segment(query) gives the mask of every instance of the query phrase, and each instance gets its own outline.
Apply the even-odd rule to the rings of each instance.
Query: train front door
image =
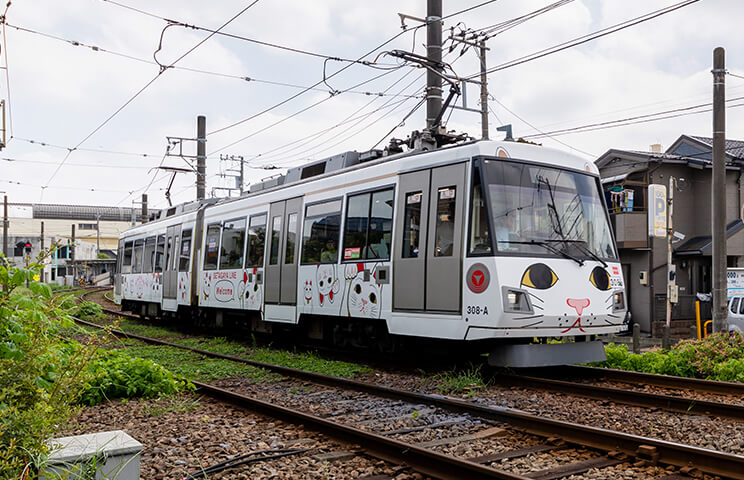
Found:
[[[393,306],[394,310],[423,310],[439,312],[459,312],[461,308],[461,261],[462,255],[464,203],[467,197],[465,189],[466,162],[437,168],[404,174],[400,176],[394,251]]]
[[[302,197],[271,203],[266,235],[266,251],[268,255],[265,270],[265,301],[269,304],[296,305],[297,292],[298,252],[300,212],[302,205]]]
[[[165,265],[163,271],[163,299],[175,300],[177,295],[177,289],[178,275],[177,271],[178,265],[177,261],[179,248],[178,242],[180,237],[181,229],[181,225],[167,227],[166,236],[166,240]]]

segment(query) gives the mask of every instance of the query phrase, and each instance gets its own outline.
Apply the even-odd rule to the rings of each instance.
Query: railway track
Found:
[[[307,372],[183,346],[160,340],[114,331],[114,334],[137,339],[150,343],[186,349],[207,356],[241,362],[275,372],[289,378],[324,386],[330,389],[311,405],[301,403],[290,408],[279,401],[266,401],[230,388],[199,384],[202,392],[267,414],[329,432],[341,439],[362,445],[374,455],[399,463],[407,463],[420,472],[439,478],[559,478],[573,474],[581,474],[593,468],[612,468],[620,464],[631,467],[653,463],[677,467],[677,475],[691,473],[693,466],[703,472],[728,478],[744,478],[744,457],[567,422],[540,417],[511,409],[490,407],[452,398],[413,392]],[[438,430],[437,436],[450,435],[440,429],[454,427],[456,434],[450,443],[457,444],[465,437],[472,443],[483,443],[484,454],[457,459],[393,437],[402,437],[423,429]],[[541,471],[511,473],[485,466],[494,463],[504,466],[525,455],[563,455],[564,460]],[[494,451],[488,439],[496,436],[502,441],[513,436],[522,440],[512,441],[513,447]],[[370,418],[359,414],[359,405],[369,405],[371,411],[396,413],[392,417]],[[428,416],[438,420],[427,425],[416,424],[416,411],[433,410]],[[391,431],[375,432],[375,425],[382,421],[403,423]],[[306,413],[319,403],[325,406],[320,415]],[[345,418],[346,422],[336,422],[329,418]],[[340,399],[340,405],[334,405],[333,399]],[[439,448],[445,448],[446,442],[439,442]],[[564,458],[581,459],[572,462]],[[408,420],[415,425],[406,425]]]

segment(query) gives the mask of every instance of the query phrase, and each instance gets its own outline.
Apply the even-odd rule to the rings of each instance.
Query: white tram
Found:
[[[529,366],[583,362],[605,358],[601,343],[589,340],[593,335],[617,332],[623,328],[626,306],[623,278],[595,165],[561,151],[514,142],[477,141],[447,148],[379,157],[379,152],[347,153],[305,165],[251,187],[242,198],[194,202],[163,210],[159,219],[133,228],[122,235],[114,296],[123,307],[143,315],[171,315],[222,326],[237,325],[264,332],[292,329],[306,336],[335,344],[385,347],[410,338],[445,340],[486,352],[492,365]],[[545,343],[549,337],[572,337],[573,343]]]

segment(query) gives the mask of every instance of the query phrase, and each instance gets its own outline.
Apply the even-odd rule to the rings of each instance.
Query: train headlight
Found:
[[[623,291],[618,291],[614,293],[613,298],[613,312],[625,310],[625,306],[624,293]]]
[[[523,313],[527,312],[529,313],[533,312],[527,293],[523,290],[505,287],[502,287],[502,298],[504,306],[504,311],[508,313]]]

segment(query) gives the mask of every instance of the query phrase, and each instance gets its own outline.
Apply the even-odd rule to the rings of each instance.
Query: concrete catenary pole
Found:
[[[728,331],[727,312],[727,288],[726,269],[727,265],[726,254],[726,211],[725,198],[726,192],[725,173],[725,50],[721,47],[714,49],[713,62],[713,140],[712,157],[713,161],[712,176],[712,274],[713,278],[712,309],[713,332],[724,332]]]
[[[426,114],[427,122],[427,128],[432,127],[442,108],[442,79],[441,75],[444,70],[440,67],[442,58],[442,0],[427,0],[427,57],[433,68],[427,69],[427,88],[426,92],[427,104]]]
[[[4,203],[3,226],[3,251],[2,249],[3,255],[7,258],[8,256],[8,230],[9,226],[8,213],[8,199],[7,195],[4,195]]]
[[[205,200],[206,174],[206,116],[197,116],[197,177],[196,182],[197,196],[197,200]]]
[[[485,40],[481,40],[479,43],[480,55],[480,65],[481,69],[480,76],[481,88],[480,93],[481,113],[482,135],[482,139],[486,140],[489,139],[488,114],[488,89],[487,82],[486,59],[486,55],[487,49]]]
[[[148,195],[146,194],[142,194],[141,201],[141,223],[146,223],[148,220]]]

